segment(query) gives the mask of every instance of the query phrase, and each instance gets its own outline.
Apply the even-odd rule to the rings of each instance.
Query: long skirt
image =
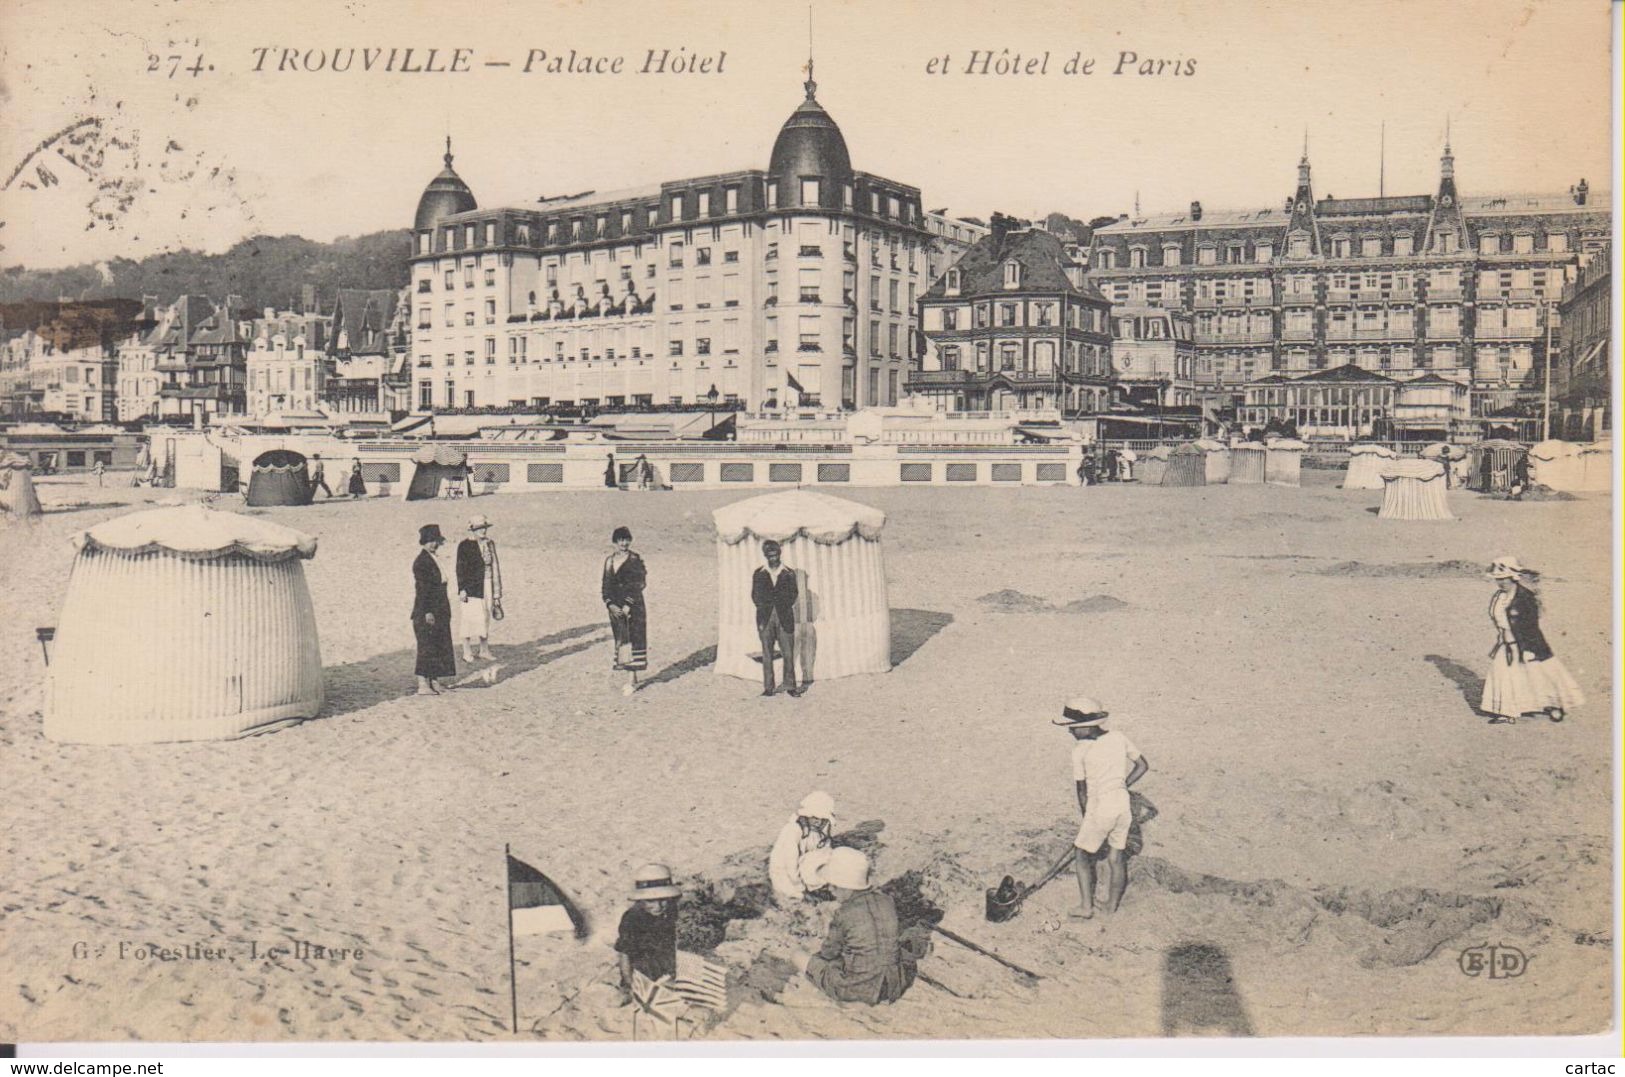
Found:
[[[614,670],[645,671],[648,667],[647,652],[647,617],[646,606],[640,601],[629,606],[627,615],[609,614],[615,644]]]
[[[489,608],[486,598],[482,596],[471,596],[459,602],[459,635],[463,640],[486,639],[489,635]]]
[[[1503,650],[1493,657],[1485,682],[1480,708],[1485,713],[1509,717],[1538,713],[1550,708],[1572,709],[1585,703],[1583,693],[1561,661],[1555,657],[1541,661],[1527,661],[1517,658],[1508,664]]]
[[[364,497],[368,494],[364,478],[359,472],[352,472],[348,482],[348,492],[351,496],[360,497]]]
[[[443,614],[437,615],[435,624],[431,625],[419,618],[413,620],[417,651],[415,675],[422,677],[439,678],[453,677],[456,673],[456,666],[449,609]]]

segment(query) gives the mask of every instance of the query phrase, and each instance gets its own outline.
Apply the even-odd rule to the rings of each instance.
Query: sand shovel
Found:
[[[1070,845],[1066,852],[1038,882],[1030,887],[1015,881],[1012,876],[1005,876],[998,887],[986,890],[986,919],[990,922],[1004,922],[1014,918],[1019,912],[1022,904],[1025,900],[1063,872],[1074,860],[1074,849]]]

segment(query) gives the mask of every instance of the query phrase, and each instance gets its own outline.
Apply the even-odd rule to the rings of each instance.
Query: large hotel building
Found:
[[[449,140],[444,169],[422,194],[415,218],[411,293],[413,406],[420,411],[489,407],[643,407],[724,402],[747,409],[799,406],[848,409],[897,403],[909,366],[917,300],[938,273],[986,230],[923,211],[918,188],[853,169],[841,131],[817,100],[810,71],[803,100],[780,129],[767,167],[483,211],[453,168]]]
[[[1239,212],[1205,212],[1198,202],[1182,213],[1121,219],[1094,232],[1090,278],[1115,305],[1162,307],[1189,312],[1194,321],[1198,393],[1222,403],[1239,403],[1243,386],[1269,377],[1284,381],[1348,366],[1396,384],[1428,376],[1464,385],[1460,421],[1492,414],[1540,395],[1549,320],[1556,343],[1555,304],[1583,258],[1607,245],[1610,225],[1606,196],[1590,205],[1585,180],[1564,196],[1461,197],[1457,191],[1453,156],[1446,144],[1435,195],[1343,199],[1314,197],[1307,151],[1299,164],[1296,191],[1282,206]]]

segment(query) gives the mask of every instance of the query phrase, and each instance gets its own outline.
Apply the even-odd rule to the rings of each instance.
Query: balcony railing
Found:
[[[955,369],[935,371],[911,371],[905,378],[905,386],[912,389],[939,388],[960,388],[972,386],[977,380],[973,372]]]
[[[1509,326],[1481,325],[1476,328],[1476,336],[1480,339],[1533,339],[1542,335],[1544,331],[1538,326]]]
[[[821,296],[819,291],[803,289],[799,293],[799,302],[805,304],[817,304],[821,303]]]
[[[823,254],[822,247],[815,245],[803,245],[799,247],[798,256],[805,258],[821,258]]]
[[[1281,339],[1288,341],[1313,341],[1315,334],[1313,328],[1298,328],[1288,327],[1281,332]]]
[[[1290,292],[1282,294],[1282,304],[1288,306],[1313,306],[1316,302],[1316,296],[1311,292],[1295,293]]]
[[[1427,299],[1431,302],[1461,302],[1465,295],[1460,287],[1430,287],[1427,291]]]

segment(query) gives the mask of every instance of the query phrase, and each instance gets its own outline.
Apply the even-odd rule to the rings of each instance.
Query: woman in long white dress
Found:
[[[1512,556],[1495,560],[1489,571],[1498,588],[1490,603],[1489,613],[1497,635],[1479,709],[1491,716],[1491,724],[1513,724],[1518,717],[1545,716],[1555,723],[1564,720],[1568,710],[1584,703],[1584,695],[1566,668],[1554,654],[1539,626],[1539,602],[1533,586],[1539,574],[1525,568]]]

